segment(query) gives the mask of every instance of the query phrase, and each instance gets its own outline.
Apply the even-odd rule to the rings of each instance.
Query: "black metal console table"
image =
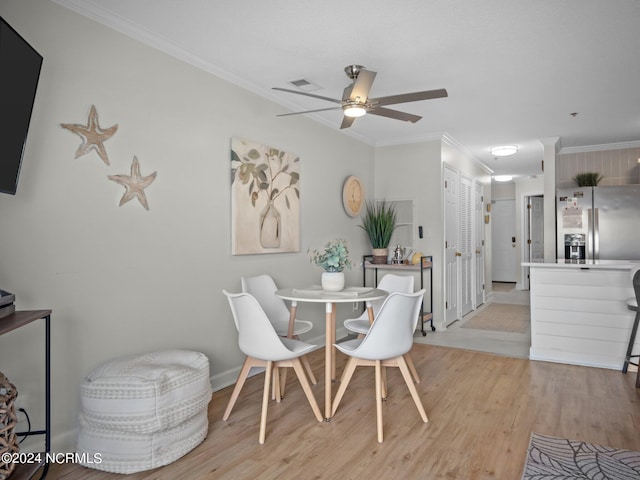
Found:
[[[51,310],[35,310],[33,311],[17,311],[0,319],[0,336],[22,327],[33,322],[41,319],[45,319],[45,428],[42,430],[38,430],[26,432],[16,432],[17,436],[32,435],[44,435],[45,439],[45,451],[42,455],[42,460],[38,463],[29,463],[17,464],[11,475],[11,480],[17,480],[30,479],[42,468],[41,480],[45,478],[47,474],[49,465],[47,461],[47,454],[51,453],[51,411],[50,407],[51,393],[50,337],[50,324]]]
[[[427,333],[424,329],[425,322],[430,322],[431,330],[435,331],[433,324],[433,274],[432,270],[433,264],[432,256],[421,256],[420,261],[418,265],[402,264],[376,264],[372,263],[373,255],[364,255],[362,263],[363,269],[363,286],[366,286],[366,269],[374,269],[374,285],[378,286],[378,270],[383,269],[387,270],[406,271],[420,271],[420,289],[424,288],[424,274],[425,270],[429,270],[429,310],[425,312],[423,300],[421,308],[421,332],[424,337]]]

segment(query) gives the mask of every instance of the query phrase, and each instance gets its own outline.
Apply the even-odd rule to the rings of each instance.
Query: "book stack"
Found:
[[[0,289],[0,319],[11,314],[15,312],[15,307],[14,303],[15,299],[15,295],[8,292]]]

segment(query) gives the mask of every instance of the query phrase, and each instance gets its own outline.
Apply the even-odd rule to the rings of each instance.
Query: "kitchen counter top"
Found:
[[[561,268],[590,269],[606,269],[629,270],[640,264],[640,260],[571,260],[559,259],[555,262],[525,262],[520,265],[532,268]]]

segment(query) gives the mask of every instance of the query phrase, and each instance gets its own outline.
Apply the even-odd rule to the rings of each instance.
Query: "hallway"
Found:
[[[515,284],[509,283],[493,282],[492,291],[486,303],[451,325],[443,332],[432,332],[428,329],[427,337],[423,337],[418,332],[413,340],[418,343],[486,352],[517,358],[529,358],[530,338],[530,316],[528,310],[521,311],[513,315],[523,315],[523,318],[514,318],[513,320],[527,323],[526,333],[518,333],[506,328],[502,330],[468,328],[466,325],[471,319],[485,311],[491,304],[529,305],[529,291],[515,290]]]

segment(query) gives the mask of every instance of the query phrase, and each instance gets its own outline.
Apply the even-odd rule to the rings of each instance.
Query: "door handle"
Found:
[[[462,253],[460,252],[455,252],[455,256],[460,257],[462,256]]]
[[[481,250],[480,249],[476,249],[475,252],[476,254],[480,254],[481,252]]]

